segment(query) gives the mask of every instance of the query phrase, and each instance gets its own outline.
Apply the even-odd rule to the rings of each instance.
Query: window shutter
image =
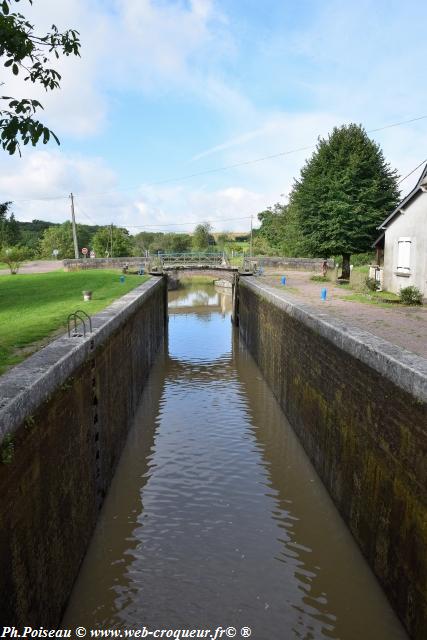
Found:
[[[411,270],[410,269],[410,260],[411,242],[410,238],[399,238],[398,243],[398,255],[397,270],[407,271]]]

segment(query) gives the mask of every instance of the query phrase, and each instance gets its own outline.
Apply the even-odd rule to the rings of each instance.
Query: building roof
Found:
[[[384,237],[384,233],[387,227],[399,216],[404,212],[403,208],[407,205],[414,199],[419,196],[422,191],[427,190],[427,161],[416,184],[413,188],[397,206],[393,211],[383,222],[378,228],[382,233],[372,246],[376,247]]]

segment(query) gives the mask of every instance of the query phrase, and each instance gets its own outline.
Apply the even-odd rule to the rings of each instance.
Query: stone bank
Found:
[[[360,329],[352,328],[295,299],[251,278],[239,280],[239,327],[240,333],[342,515],[400,617],[412,637],[421,640],[427,638],[427,360],[389,343]]]
[[[118,300],[93,318],[93,332],[82,337],[58,339],[0,378],[0,443],[2,457],[10,464],[0,464],[0,620],[2,625],[54,627],[58,625],[96,523],[99,510],[112,478],[144,385],[156,355],[163,344],[167,328],[167,295],[165,279],[153,278]]]

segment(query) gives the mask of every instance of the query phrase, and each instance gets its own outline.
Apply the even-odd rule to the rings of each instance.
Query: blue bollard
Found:
[[[120,283],[124,283],[125,281],[125,277],[126,276],[122,275],[120,277]]]
[[[282,276],[281,279],[281,283],[282,285],[286,285],[286,276]]]
[[[321,290],[321,300],[325,301],[327,296],[327,288],[325,287],[324,286]]]

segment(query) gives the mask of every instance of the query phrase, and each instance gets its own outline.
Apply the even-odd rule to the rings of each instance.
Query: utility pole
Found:
[[[74,206],[74,198],[72,193],[70,194],[71,202],[71,209],[72,227],[73,241],[74,245],[75,259],[78,260],[79,258],[79,253],[77,237]]]
[[[250,220],[251,218],[250,231],[250,257],[252,257],[253,236],[253,215],[251,215]]]
[[[113,224],[112,222],[110,227],[111,237],[111,258],[113,258]]]

